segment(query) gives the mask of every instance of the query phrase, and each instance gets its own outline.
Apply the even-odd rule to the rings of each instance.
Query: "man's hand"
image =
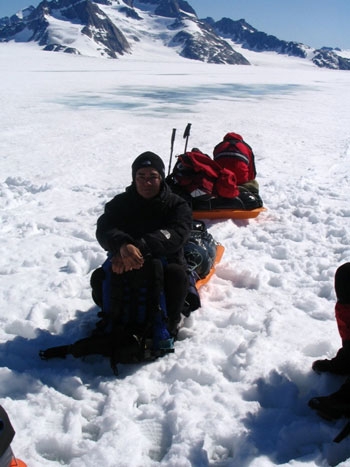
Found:
[[[124,263],[120,255],[116,255],[112,257],[111,261],[112,267],[112,271],[117,274],[121,274],[125,272],[125,268]]]
[[[124,244],[120,249],[120,255],[115,255],[112,259],[112,269],[114,273],[119,274],[130,271],[134,269],[141,269],[144,263],[144,259],[139,249],[135,245],[131,244]]]

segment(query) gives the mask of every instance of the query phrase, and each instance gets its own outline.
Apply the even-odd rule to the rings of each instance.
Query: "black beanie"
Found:
[[[135,176],[137,171],[141,168],[145,168],[150,167],[154,168],[160,174],[163,181],[165,177],[165,167],[163,162],[161,158],[153,152],[148,151],[139,155],[134,161],[132,165],[132,179],[135,180]]]
[[[350,304],[350,262],[345,263],[338,268],[335,274],[335,289],[338,302],[342,304]]]

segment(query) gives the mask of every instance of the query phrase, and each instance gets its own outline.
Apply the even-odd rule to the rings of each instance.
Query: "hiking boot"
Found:
[[[71,345],[62,345],[64,346],[60,346],[49,348],[45,350],[41,350],[39,351],[39,355],[42,360],[47,360],[53,358],[65,358],[71,351]]]
[[[350,375],[350,341],[345,341],[342,348],[339,349],[335,357],[329,360],[327,359],[314,361],[312,365],[312,369],[317,373],[322,373],[327,372],[340,375]]]
[[[328,420],[338,419],[342,417],[350,417],[350,380],[347,380],[340,388],[339,390],[332,394],[328,396],[315,397],[311,399],[308,403],[309,407],[316,411],[322,417]]]

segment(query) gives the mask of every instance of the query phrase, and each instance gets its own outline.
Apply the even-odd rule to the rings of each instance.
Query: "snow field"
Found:
[[[337,266],[349,260],[349,158],[350,152],[348,75],[344,72],[320,70],[298,60],[270,55],[251,55],[252,67],[215,66],[186,61],[169,53],[155,69],[151,58],[142,55],[109,61],[42,52],[31,46],[3,43],[0,48],[2,81],[0,96],[2,136],[0,194],[1,211],[0,360],[0,399],[17,431],[12,450],[30,466],[85,466],[250,467],[279,465],[308,466],[347,465],[350,449],[350,438],[338,445],[331,442],[346,422],[324,422],[306,406],[311,397],[336,391],[344,379],[311,373],[312,360],[333,356],[341,344],[334,317],[333,277]],[[40,349],[73,341],[88,334],[95,324],[97,309],[90,298],[90,273],[104,261],[105,255],[95,239],[95,223],[105,203],[131,181],[131,161],[146,149],[160,154],[168,167],[171,129],[178,128],[174,154],[180,154],[184,147],[182,134],[187,122],[193,123],[189,144],[209,153],[228,131],[239,131],[254,148],[262,198],[268,210],[255,220],[206,222],[212,235],[225,246],[225,254],[210,282],[201,289],[202,308],[186,320],[174,353],[148,365],[121,365],[119,379],[112,376],[108,361],[98,357],[42,362],[37,355]]]

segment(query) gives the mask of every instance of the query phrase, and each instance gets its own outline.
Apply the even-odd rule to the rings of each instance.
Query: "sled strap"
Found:
[[[339,443],[348,436],[350,435],[350,422],[348,422],[337,436],[335,437],[333,441],[336,443]]]
[[[48,360],[54,358],[64,358],[68,355],[72,355],[76,358],[78,358],[93,354],[98,354],[106,356],[110,356],[112,346],[111,337],[108,335],[97,336],[99,335],[94,335],[89,337],[81,339],[77,341],[72,344],[60,346],[52,347],[45,350],[40,350],[39,355],[42,360]]]

